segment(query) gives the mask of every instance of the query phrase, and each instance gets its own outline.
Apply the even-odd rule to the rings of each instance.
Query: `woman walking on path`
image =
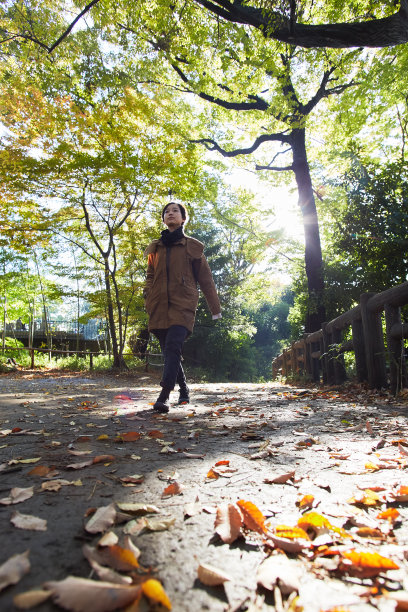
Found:
[[[169,397],[177,382],[180,390],[178,404],[189,403],[189,391],[181,361],[182,345],[193,330],[199,294],[197,288],[197,282],[205,296],[214,320],[221,317],[221,307],[209,265],[203,253],[204,245],[196,239],[186,236],[183,230],[184,224],[187,220],[187,210],[182,204],[171,202],[162,210],[162,219],[167,228],[161,234],[161,238],[153,240],[144,253],[148,256],[147,278],[144,293],[146,310],[149,316],[148,328],[159,340],[164,359],[164,369],[161,384],[162,390],[153,408],[159,412],[169,412]]]

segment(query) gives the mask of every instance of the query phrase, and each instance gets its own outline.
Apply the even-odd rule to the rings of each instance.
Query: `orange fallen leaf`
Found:
[[[303,508],[312,508],[315,500],[314,496],[309,494],[310,495],[305,495],[302,499],[297,502],[296,503],[297,506],[302,509]]]
[[[176,481],[172,483],[164,489],[164,490],[161,497],[171,496],[176,495],[181,493],[183,489],[184,488],[182,484]]]
[[[306,531],[299,527],[292,527],[284,525],[278,525],[273,528],[273,530],[277,537],[292,539],[296,539],[300,538],[310,540],[309,536]]]
[[[215,467],[225,465],[229,466],[230,462],[230,460],[221,460],[215,463]]]
[[[243,516],[243,520],[246,527],[251,530],[260,533],[266,533],[265,518],[261,511],[257,507],[256,505],[249,501],[239,500],[237,504],[241,511]]]
[[[373,577],[385,571],[395,569],[399,569],[399,566],[390,559],[383,556],[377,553],[367,552],[360,552],[354,550],[341,553],[341,561],[338,569],[352,575],[363,577]]]
[[[211,468],[207,474],[206,477],[208,479],[217,479],[219,478],[219,474],[217,473]]]
[[[396,522],[400,516],[400,515],[399,511],[395,508],[391,508],[379,513],[377,516],[378,519],[386,520],[392,523]]]
[[[142,584],[142,588],[143,594],[153,601],[161,604],[169,610],[172,608],[170,600],[167,595],[160,582],[154,579],[149,579]]]

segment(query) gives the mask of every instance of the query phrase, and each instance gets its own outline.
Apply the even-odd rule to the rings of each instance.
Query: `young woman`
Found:
[[[209,265],[203,253],[203,243],[184,234],[183,228],[187,218],[186,208],[180,203],[171,202],[162,210],[162,219],[167,228],[161,234],[161,238],[153,241],[144,253],[148,256],[147,277],[144,292],[146,310],[149,316],[149,330],[158,338],[164,358],[164,368],[161,384],[162,390],[153,408],[159,412],[169,412],[169,397],[177,382],[180,390],[178,404],[189,403],[189,391],[181,361],[182,347],[185,340],[193,331],[198,299],[197,282],[203,292],[214,319],[221,318],[221,307]]]

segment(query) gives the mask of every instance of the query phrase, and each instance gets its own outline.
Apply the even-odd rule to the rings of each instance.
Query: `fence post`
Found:
[[[356,370],[357,378],[358,382],[363,382],[368,380],[368,374],[364,339],[364,335],[362,319],[356,319],[352,321],[352,337],[353,345],[355,356]]]
[[[93,368],[93,353],[91,352],[89,352],[90,368],[91,371]]]
[[[377,294],[372,293],[365,293],[360,296],[361,313],[364,333],[364,339],[368,377],[369,388],[375,388],[379,389],[386,386],[387,382],[386,373],[385,350],[382,327],[381,312],[370,312],[367,304],[370,298]]]
[[[333,362],[330,351],[331,347],[331,335],[327,331],[327,321],[322,324],[322,356],[323,378],[323,382],[330,385],[334,384],[334,371]]]
[[[30,348],[31,364],[31,369],[34,369],[35,365],[34,348]]]
[[[335,383],[340,384],[347,380],[347,377],[344,359],[344,354],[339,352],[337,347],[333,356],[334,375]],[[343,339],[341,330],[335,328],[332,333],[332,340],[334,344],[340,346],[342,343]]]
[[[386,329],[387,339],[387,346],[389,357],[390,381],[391,392],[397,394],[406,383],[407,379],[407,375],[404,351],[404,342],[402,330],[401,313],[400,307],[393,306],[387,303],[385,306]],[[392,335],[391,330],[394,325],[401,326],[401,336],[396,337]]]

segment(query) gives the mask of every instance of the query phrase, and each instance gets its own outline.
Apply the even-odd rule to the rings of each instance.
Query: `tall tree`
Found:
[[[216,17],[231,23],[246,25],[260,31],[264,37],[293,45],[312,48],[388,47],[406,43],[408,39],[408,0],[401,0],[399,10],[395,11],[395,2],[375,2],[368,0],[346,5],[333,1],[322,4],[306,1],[287,0],[283,2],[275,0],[256,0],[251,3],[244,0],[194,0],[194,2]],[[71,33],[76,24],[91,13],[92,19],[98,21],[108,28],[116,24],[117,10],[121,8],[119,2],[114,9],[106,0],[92,0],[81,8],[72,20],[64,23],[60,17],[63,13],[64,4],[51,4],[46,0],[38,6],[29,10],[22,1],[16,1],[3,9],[0,23],[1,27],[0,31],[3,42],[33,42],[50,54],[62,44]],[[139,6],[135,3],[126,2],[126,11],[137,14]],[[50,26],[46,36],[39,23],[39,19],[48,21]],[[177,11],[177,3],[166,0],[163,4],[158,2],[159,9],[170,4],[173,10]]]

